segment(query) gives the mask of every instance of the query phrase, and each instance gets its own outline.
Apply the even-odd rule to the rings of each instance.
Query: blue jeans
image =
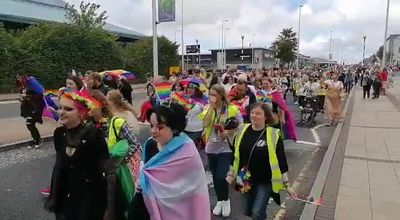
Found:
[[[266,211],[269,199],[271,195],[272,190],[272,186],[269,184],[257,184],[253,186],[249,193],[243,194],[243,206],[245,214],[245,215],[250,217],[254,220],[264,220],[267,218]]]
[[[217,197],[217,201],[225,201],[229,199],[229,185],[226,180],[226,176],[229,170],[232,158],[232,153],[221,153],[219,154],[207,154],[208,158],[208,162],[209,168],[212,174],[214,187]]]

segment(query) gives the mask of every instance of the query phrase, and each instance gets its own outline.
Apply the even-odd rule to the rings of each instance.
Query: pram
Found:
[[[315,118],[317,114],[318,110],[318,101],[317,97],[315,97],[311,96],[309,91],[308,90],[308,94],[305,98],[303,104],[303,106],[300,106],[301,113],[301,117],[298,123],[297,124],[298,127],[307,126],[307,127],[311,127],[315,126],[316,123]]]

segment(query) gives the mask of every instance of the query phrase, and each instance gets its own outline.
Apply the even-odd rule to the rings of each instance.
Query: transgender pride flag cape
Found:
[[[157,154],[150,159],[143,167],[140,174],[140,185],[142,189],[143,196],[146,207],[150,215],[151,220],[211,220],[209,197],[205,172],[198,152],[192,140],[186,134],[182,133],[179,136],[175,137]]]

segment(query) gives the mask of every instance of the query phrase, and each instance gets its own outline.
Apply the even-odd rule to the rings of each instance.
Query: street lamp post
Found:
[[[196,50],[198,50],[198,63],[197,67],[200,68],[200,57],[199,44],[199,40],[198,39],[194,40],[196,41]]]
[[[301,23],[301,10],[303,6],[304,5],[300,5],[299,8],[299,17],[298,32],[297,47],[297,55],[296,70],[299,70],[299,65],[300,49],[300,39]]]
[[[385,67],[386,63],[386,54],[387,40],[388,24],[389,9],[390,5],[390,0],[387,0],[386,16],[385,25],[384,42],[382,61],[382,66]]]
[[[363,49],[362,60],[362,64],[365,65],[365,60],[364,62],[365,56],[365,52],[366,40],[367,36],[365,34],[363,37]]]
[[[241,36],[242,42],[241,57],[241,64],[243,67],[243,61],[244,47],[244,37],[246,36],[242,35]]]
[[[252,70],[254,70],[254,42],[255,34],[253,34],[252,37],[251,51],[252,55],[251,53],[252,63]]]
[[[221,48],[222,58],[222,68],[224,71],[225,67],[225,61],[226,63],[225,58],[225,36],[224,32],[225,32],[224,26],[224,22],[230,21],[227,19],[223,19],[222,22],[222,27],[221,32],[222,30],[221,40],[222,50]]]

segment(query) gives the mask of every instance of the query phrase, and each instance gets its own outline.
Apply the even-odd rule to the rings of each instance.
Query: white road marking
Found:
[[[321,142],[319,137],[318,134],[315,129],[311,129],[312,134],[316,143],[320,143]]]
[[[326,125],[326,123],[325,123],[318,125],[312,128],[313,129],[315,130],[321,127]]]
[[[299,140],[297,141],[296,142],[296,143],[308,145],[316,146],[320,146],[320,143],[312,142],[305,141]]]
[[[13,104],[20,103],[20,101],[16,100],[12,100],[10,101],[1,101],[0,104]]]

